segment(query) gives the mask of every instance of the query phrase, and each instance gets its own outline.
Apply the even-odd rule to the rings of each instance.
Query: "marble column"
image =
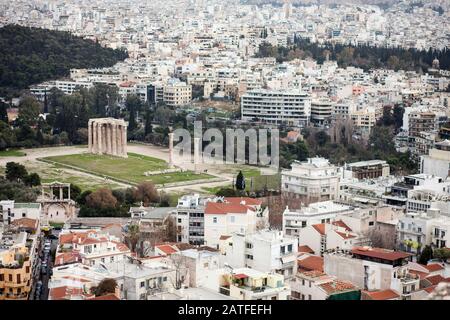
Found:
[[[92,123],[93,122],[89,121],[88,126],[88,152],[91,153],[92,151]]]
[[[112,152],[112,151],[111,144],[112,146],[111,139],[112,141],[111,133],[112,129],[110,124],[106,124],[105,126],[106,134],[106,151],[109,156]]]
[[[117,146],[117,126],[118,125],[114,124],[112,126],[112,154],[116,156],[118,155]]]
[[[100,122],[97,126],[97,134],[98,144],[97,142],[98,148],[98,154],[102,154],[103,152],[102,145],[103,147],[102,136],[102,125]]]
[[[173,159],[173,141],[174,133],[170,132],[172,133],[169,133],[169,168],[174,168]]]
[[[97,151],[97,145],[98,141],[97,140],[96,123],[94,121],[91,126],[92,140],[92,148],[91,152],[94,153],[98,152]]]
[[[123,157],[127,157],[127,128],[128,127],[124,126],[122,128],[122,155]]]
[[[199,141],[200,143],[200,138],[194,138],[194,163],[195,173],[199,173],[200,153],[200,146]]]

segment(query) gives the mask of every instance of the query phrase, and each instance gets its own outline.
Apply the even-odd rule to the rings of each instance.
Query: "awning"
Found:
[[[234,278],[239,279],[243,279],[248,278],[248,276],[244,274],[236,274],[235,273]]]

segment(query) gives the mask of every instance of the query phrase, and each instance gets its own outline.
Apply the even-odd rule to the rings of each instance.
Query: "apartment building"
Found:
[[[30,292],[33,281],[33,271],[36,253],[36,238],[28,235],[26,232],[11,229],[0,231],[0,300],[27,300]]]
[[[438,176],[444,178],[444,179],[448,177],[450,172],[450,151],[446,149],[450,141],[446,140],[442,142],[435,144],[435,148],[430,149],[427,155],[420,156],[420,173]]]
[[[328,159],[316,157],[317,158],[309,158],[303,162],[293,162],[291,166],[291,170],[283,170],[281,173],[281,188],[283,195],[299,199],[305,205],[312,203],[321,201],[334,200],[338,198],[339,184],[340,178],[341,176],[339,168],[329,163]]]
[[[315,124],[320,126],[325,125],[330,123],[334,110],[334,106],[331,100],[329,99],[322,98],[320,99],[313,99],[311,103],[311,122]]]
[[[205,206],[204,226],[205,238],[205,244],[214,248],[219,248],[220,244],[220,238],[223,236],[231,235],[235,232],[250,234],[255,232],[259,229],[263,228],[267,225],[268,217],[268,209],[262,207],[262,200],[245,197],[226,197],[217,199],[214,201],[208,201]]]
[[[177,107],[189,104],[192,99],[192,86],[187,84],[183,82],[178,79],[170,79],[164,87],[163,94],[163,100],[168,106],[173,107]]]
[[[314,224],[327,223],[334,221],[337,215],[343,215],[351,213],[354,209],[350,206],[341,204],[331,201],[321,201],[323,202],[312,203],[298,210],[292,211],[287,207],[283,213],[282,228],[284,235],[299,237],[302,229]]]
[[[256,90],[248,91],[241,96],[241,110],[242,120],[247,121],[259,121],[276,124],[285,124],[293,126],[305,126],[308,124],[311,110],[311,104],[309,95],[303,92],[289,91],[281,91],[256,89]]]
[[[409,117],[408,122],[409,128],[408,126],[409,137],[419,137],[421,132],[426,132],[433,131],[437,129],[437,123],[436,114],[432,112],[412,112],[407,116]]]
[[[230,267],[226,269],[219,269],[208,274],[208,281],[205,287],[229,297],[238,300],[288,300],[290,295],[290,288],[285,282],[282,275],[276,273],[270,274],[253,269],[247,268],[232,268]]]
[[[386,290],[390,289],[394,290],[400,295],[402,299],[410,299],[413,292],[419,289],[419,277],[409,272],[407,265],[412,255],[409,253],[378,248],[366,247],[355,247],[348,251],[342,251],[338,250],[324,254],[324,272],[329,275],[335,276],[339,279],[349,281],[359,288],[368,291]]]
[[[20,203],[13,200],[2,200],[0,203],[0,216],[3,220],[3,224],[9,224],[18,219],[26,218],[36,220],[40,220],[41,216],[41,203]]]
[[[281,231],[264,229],[252,234],[248,234],[234,233],[232,236],[226,251],[226,261],[234,268],[248,267],[254,269],[264,272],[271,273],[275,272],[283,275],[285,279],[291,278],[296,272],[296,261],[298,246],[298,239],[291,237],[285,237]]]
[[[369,160],[367,161],[362,161],[346,164],[344,166],[344,177],[359,179],[374,179],[380,177],[388,177],[390,173],[390,166],[386,161],[382,160]]]
[[[63,230],[59,236],[59,245],[55,255],[55,265],[62,265],[79,262],[89,266],[94,266],[110,262],[126,260],[126,257],[131,255],[130,249],[118,238],[110,234],[92,230],[79,230],[75,231],[67,230]]]
[[[327,275],[320,271],[308,271],[304,272],[301,272],[296,275],[295,280],[291,284],[291,299],[296,300],[360,300],[361,292],[355,285],[348,281],[343,281],[339,280],[335,277]]]
[[[208,199],[202,199],[197,193],[192,195],[184,195],[183,197],[179,198],[176,210],[176,217],[177,239],[178,242],[200,245],[204,244],[205,227],[204,227],[205,203]]]

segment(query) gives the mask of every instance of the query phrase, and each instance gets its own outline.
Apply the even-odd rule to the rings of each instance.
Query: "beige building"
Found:
[[[304,162],[296,162],[292,163],[291,170],[283,170],[281,175],[282,185],[282,191],[285,196],[297,198],[305,205],[315,202],[338,199],[338,195],[340,176],[339,168],[329,163],[328,159],[320,158],[309,158]]]
[[[32,254],[35,250],[35,241],[32,239],[28,239],[28,236],[26,232],[5,231],[1,234],[0,243],[0,300],[27,300],[31,289],[32,281],[32,274],[33,256]]]
[[[192,86],[178,80],[179,81],[169,81],[167,85],[164,88],[163,97],[163,101],[169,106],[175,107],[185,105],[191,102],[192,98]]]

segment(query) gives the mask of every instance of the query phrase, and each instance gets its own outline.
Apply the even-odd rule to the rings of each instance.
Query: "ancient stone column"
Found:
[[[112,124],[112,153],[115,157],[116,156],[118,155],[117,146],[117,124]]]
[[[92,151],[90,152],[94,153],[97,153],[98,148],[97,147],[98,140],[97,137],[96,123],[94,122],[92,122],[91,133],[92,131]]]
[[[199,173],[200,153],[200,148],[199,141],[200,143],[200,138],[194,138],[194,163],[195,173]]]
[[[89,120],[88,125],[88,152],[91,153],[92,151],[92,122],[93,121]]]
[[[111,144],[112,146],[111,139],[112,141],[111,132],[111,126],[110,124],[106,124],[105,126],[106,130],[106,153],[110,155],[112,152],[112,151]]]
[[[102,138],[102,125],[100,122],[97,126],[97,136],[98,144],[97,142],[98,150],[97,154],[102,154],[103,152],[103,150],[102,145],[103,147]]]
[[[122,155],[123,157],[127,157],[127,128],[126,126],[122,126]]]
[[[174,167],[173,160],[173,141],[174,133],[170,132],[172,133],[169,133],[169,168],[173,168]]]

